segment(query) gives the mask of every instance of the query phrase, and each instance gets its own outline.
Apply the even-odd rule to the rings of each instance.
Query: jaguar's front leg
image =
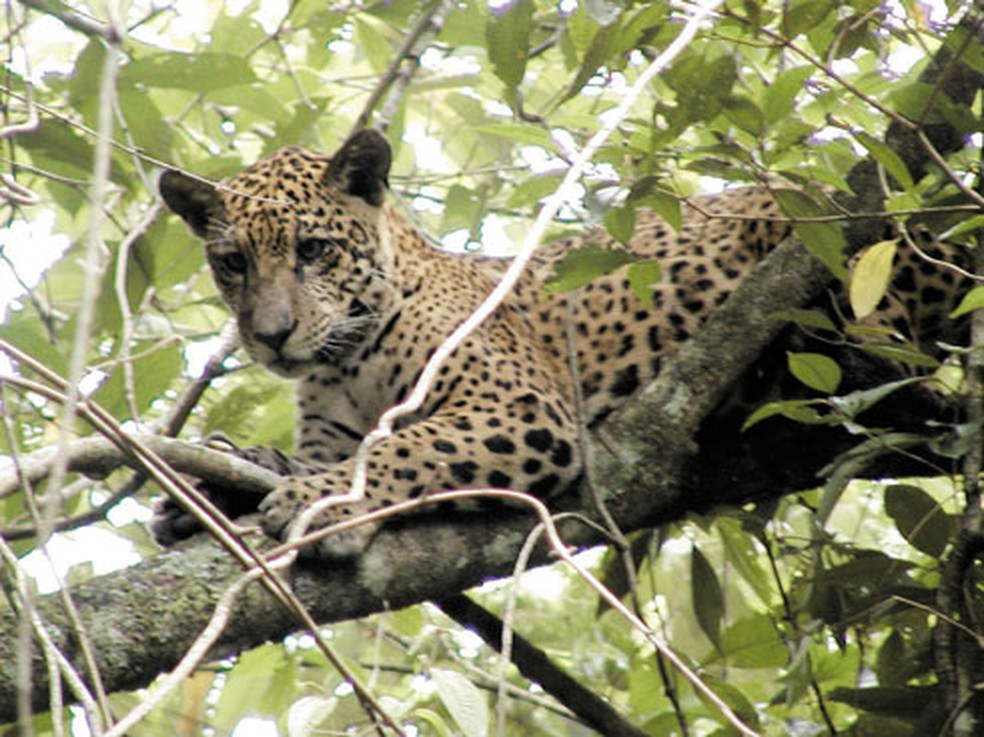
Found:
[[[568,423],[549,405],[530,392],[515,404],[507,402],[501,409],[506,417],[515,416],[518,422],[486,421],[487,413],[477,417],[465,412],[437,415],[406,427],[374,446],[368,454],[365,495],[361,500],[327,507],[311,523],[308,532],[432,492],[453,489],[505,488],[526,491],[544,499],[561,493],[579,477],[581,466],[573,423]],[[286,478],[260,505],[265,532],[282,538],[303,509],[324,497],[348,494],[355,469],[355,458],[349,458],[316,475]],[[312,552],[321,558],[350,557],[363,551],[380,528],[379,522],[363,524],[320,541]]]
[[[262,515],[261,524],[265,532],[272,537],[284,539],[290,531],[290,527],[307,507],[326,497],[339,496],[349,492],[350,478],[345,469],[339,468],[325,473],[306,477],[294,476],[286,478],[278,484],[277,489],[265,497],[258,508]],[[304,552],[308,555],[329,559],[354,557],[366,549],[381,526],[381,522],[364,522],[353,528],[336,533],[317,542]],[[315,516],[305,532],[327,527],[342,521],[382,508],[387,505],[369,495],[358,501],[331,505]]]
[[[203,443],[208,448],[235,456],[282,476],[312,474],[321,471],[324,467],[293,458],[272,447],[260,446],[241,448],[222,433],[214,433],[206,438]],[[153,519],[150,524],[151,533],[157,543],[166,548],[203,530],[196,517],[170,496],[155,503]],[[244,494],[239,489],[191,479],[196,489],[227,517],[233,519],[256,512],[261,501],[257,495]]]

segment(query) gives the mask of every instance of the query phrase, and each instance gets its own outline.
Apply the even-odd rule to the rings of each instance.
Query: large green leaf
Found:
[[[489,57],[496,75],[508,88],[515,88],[521,83],[525,74],[530,45],[530,38],[534,8],[533,0],[513,0],[490,10],[493,16],[489,19],[486,29],[486,36]]]
[[[724,615],[724,598],[721,586],[716,573],[706,558],[695,545],[691,551],[691,600],[695,615],[701,629],[711,642],[720,650],[721,646],[721,626]]]
[[[978,286],[970,290],[962,299],[958,307],[953,310],[950,315],[951,318],[956,318],[975,310],[984,307],[984,287]]]
[[[446,669],[432,669],[431,675],[437,687],[438,695],[465,737],[487,737],[489,728],[489,713],[486,698],[473,682],[457,671]]]
[[[120,70],[119,81],[121,88],[136,85],[151,87],[184,89],[195,92],[205,92],[255,82],[257,78],[246,59],[234,54],[211,52],[193,53],[161,52],[137,59],[126,65]]]
[[[847,280],[847,271],[844,262],[846,242],[840,229],[836,225],[826,222],[794,222],[794,230],[807,249],[812,253],[839,279]],[[779,189],[774,192],[777,200],[785,213],[795,221],[801,218],[811,218],[829,213],[806,194],[797,190]]]
[[[908,542],[921,551],[934,558],[939,559],[949,543],[956,528],[954,522],[933,498],[923,490],[915,486],[902,484],[897,484],[885,488],[885,507],[888,514],[895,522],[899,530]]]
[[[738,620],[723,631],[721,639],[723,652],[726,656],[728,665],[733,667],[754,669],[784,666],[788,660],[788,653],[771,618],[763,614],[753,614]]]
[[[905,189],[911,189],[913,185],[913,180],[905,164],[899,155],[886,144],[863,131],[859,131],[855,135],[859,143],[863,145],[877,162],[885,167],[886,171]]]
[[[160,398],[180,372],[184,365],[183,358],[174,343],[163,346],[148,342],[137,342],[131,349],[131,355],[139,356],[132,361],[135,408],[138,413],[146,411],[154,401]],[[116,366],[112,371],[109,378],[100,388],[95,397],[96,401],[118,418],[123,419],[132,419],[131,415],[124,370],[122,366]]]
[[[782,29],[785,36],[791,39],[796,36],[812,30],[833,10],[833,5],[825,0],[793,0],[784,6]]]
[[[637,261],[636,257],[623,251],[598,248],[597,246],[585,246],[570,251],[555,266],[555,276],[545,283],[545,288],[548,293],[557,293],[573,290],[587,283],[596,277],[610,273],[621,266]]]
[[[787,358],[789,367],[792,374],[800,381],[807,386],[818,391],[830,394],[836,391],[840,383],[842,374],[840,367],[834,360],[823,354],[799,352],[787,352]]]
[[[318,728],[328,718],[338,705],[338,699],[334,697],[312,696],[305,696],[291,704],[286,716],[286,730],[288,737],[311,737],[323,733]]]

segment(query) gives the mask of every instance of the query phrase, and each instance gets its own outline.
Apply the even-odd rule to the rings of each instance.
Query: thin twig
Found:
[[[513,659],[512,651],[514,636],[513,620],[515,613],[521,574],[527,570],[536,545],[542,535],[543,529],[542,524],[534,527],[527,536],[516,557],[503,611],[500,644],[501,655],[496,671],[496,679],[498,684],[495,714],[496,718],[496,737],[506,737],[508,694],[506,686],[508,665]]]
[[[122,327],[120,333],[117,359],[122,365],[126,401],[133,421],[139,422],[133,365],[130,356],[134,332],[134,317],[126,288],[130,249],[137,239],[145,233],[161,211],[161,203],[156,199],[140,221],[121,242],[118,247],[114,285],[117,302],[121,312]]]
[[[415,48],[420,40],[426,35],[437,31],[434,27],[435,21],[445,15],[453,4],[450,0],[435,0],[430,8],[422,13],[413,27],[409,30],[402,43],[395,53],[392,61],[375,86],[364,106],[362,111],[356,119],[352,132],[360,130],[366,127],[373,112],[391,85],[398,77],[401,67],[406,59],[415,53]]]
[[[107,41],[109,45],[115,45],[121,40],[118,31],[113,28],[112,24],[102,22],[92,17],[71,9],[67,5],[42,2],[42,0],[20,0],[21,4],[36,11],[55,18],[59,20],[70,28],[90,37],[96,37]]]

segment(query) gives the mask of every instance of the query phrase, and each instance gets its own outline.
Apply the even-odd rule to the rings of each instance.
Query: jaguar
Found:
[[[322,497],[347,493],[353,480],[356,450],[386,409],[406,398],[438,345],[489,295],[506,267],[503,259],[447,252],[433,246],[387,197],[391,150],[381,133],[367,129],[353,134],[332,157],[298,147],[285,147],[218,185],[176,170],[164,171],[158,184],[163,200],[201,239],[219,292],[236,319],[242,345],[253,361],[297,382],[296,456],[269,449],[230,449],[276,470],[284,478],[259,505],[265,532],[281,537],[300,511]],[[574,486],[584,470],[578,433],[597,424],[660,374],[662,361],[699,329],[708,316],[792,230],[768,187],[743,187],[686,200],[676,229],[652,212],[640,210],[632,238],[624,245],[600,229],[543,246],[500,307],[465,339],[441,367],[422,405],[368,452],[364,498],[318,514],[316,528],[442,489],[490,488],[518,489],[549,501]],[[623,267],[594,279],[573,292],[550,295],[545,287],[565,253],[587,244],[660,261],[663,277],[640,296]],[[911,254],[897,257],[894,304],[905,308],[892,318],[894,328],[913,334],[912,316],[931,306],[934,321],[951,306],[957,276]],[[319,542],[315,554],[325,557],[354,556],[368,545],[380,525],[364,524]],[[186,536],[193,527],[180,509],[168,502],[152,527],[164,543]]]

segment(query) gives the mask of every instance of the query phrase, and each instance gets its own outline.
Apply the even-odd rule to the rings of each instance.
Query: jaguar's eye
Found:
[[[320,258],[325,250],[326,244],[325,239],[313,238],[298,240],[296,247],[297,259],[303,263],[310,263]]]
[[[232,251],[214,257],[214,261],[218,269],[231,273],[238,274],[242,274],[246,272],[248,263],[246,257],[241,253],[237,251]]]

